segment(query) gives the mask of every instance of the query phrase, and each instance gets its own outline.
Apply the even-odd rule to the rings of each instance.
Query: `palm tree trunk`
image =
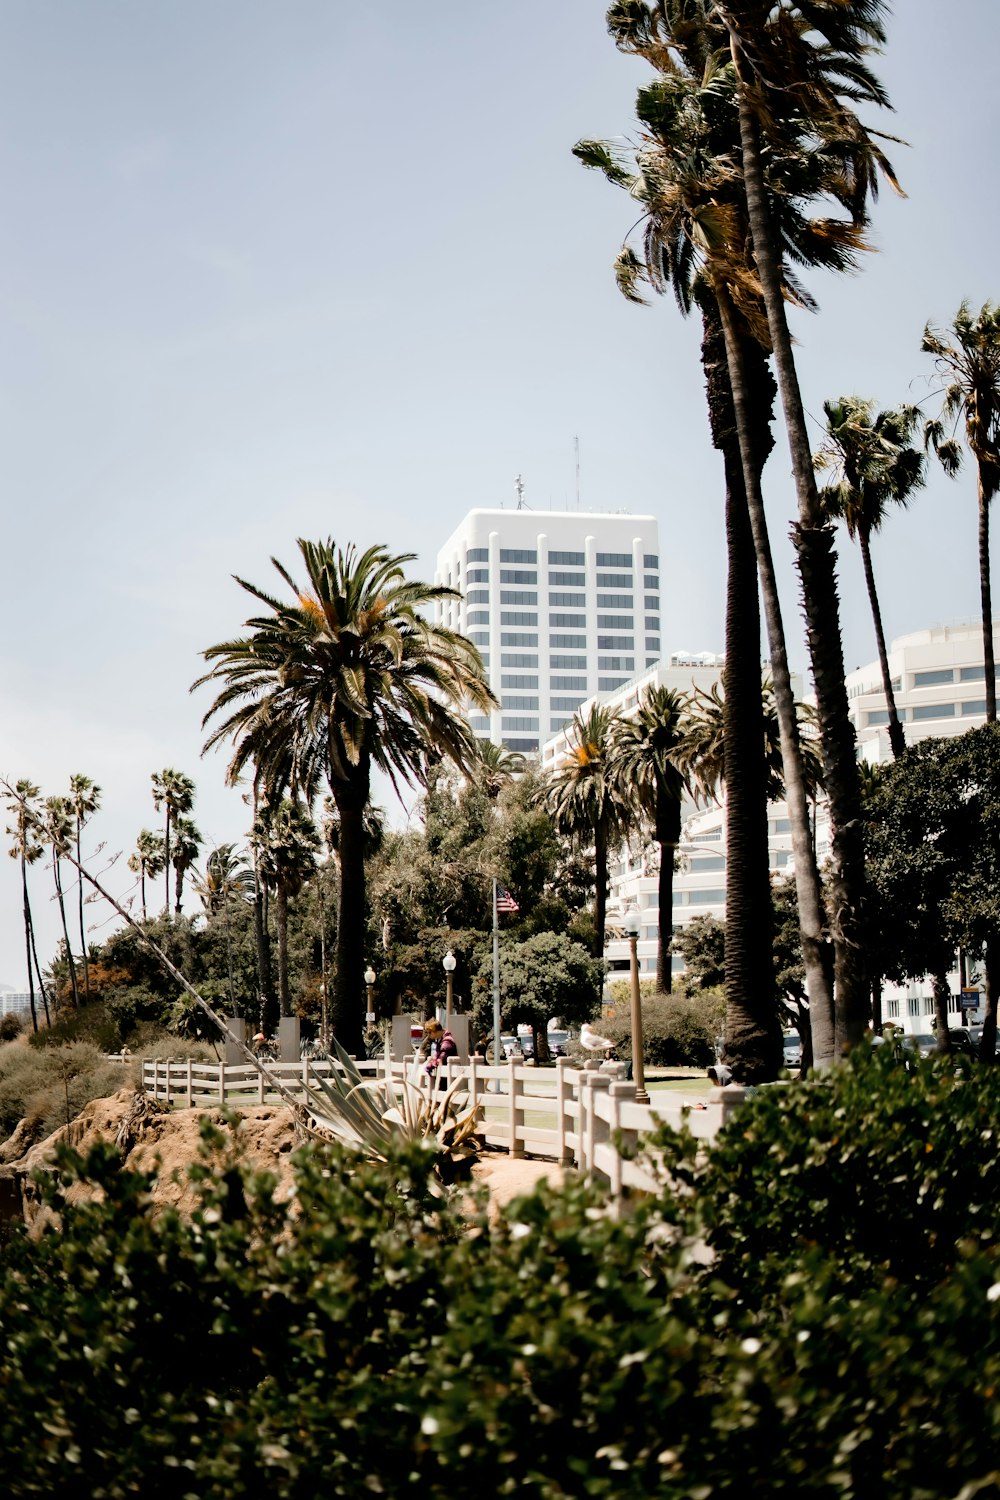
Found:
[[[864,861],[860,789],[856,760],[855,737],[849,716],[840,625],[833,534],[820,508],[804,412],[784,306],[778,253],[765,192],[757,124],[743,71],[743,60],[736,33],[730,32],[731,50],[739,84],[738,93],[743,170],[755,260],[762,287],[781,394],[800,514],[792,533],[801,583],[831,817],[831,928],[835,953],[835,1048],[838,1056],[853,1047],[863,1036],[868,1005],[861,917],[864,886]]]
[[[681,830],[681,803],[673,799],[666,799],[657,819],[657,840],[659,847],[658,893],[658,937],[656,983],[659,991],[668,994],[672,993],[672,959],[674,863]]]
[[[360,1055],[362,1039],[362,1014],[364,994],[364,935],[366,916],[366,887],[364,813],[368,803],[370,771],[368,757],[364,755],[352,781],[330,780],[340,819],[340,851],[338,889],[339,911],[335,955],[335,965],[330,1010],[331,1032],[348,1052]]]
[[[719,308],[724,330],[750,520],[760,578],[778,720],[786,798],[790,821],[803,962],[809,1003],[814,1066],[819,1069],[831,1066],[835,1053],[834,1009],[824,928],[823,904],[809,815],[809,800],[803,771],[798,722],[788,663],[781,610],[749,420],[749,405],[744,360],[728,296],[719,295]]]
[[[49,1008],[47,991],[38,956],[32,914],[28,911],[28,921],[31,950],[40,993],[42,998],[45,1017],[47,1026],[51,1027],[51,1016]]]
[[[726,935],[725,939],[726,1057],[739,1081],[761,1081],[776,1078],[780,1065],[780,1033],[773,980],[771,895],[768,862],[766,777],[760,658],[760,609],[756,559],[724,331],[715,299],[702,300],[704,328],[702,353],[713,442],[723,455],[726,489],[727,590],[723,714],[724,758],[726,777]],[[753,432],[753,467],[758,477],[772,445],[769,426],[774,389],[763,354],[758,351],[760,369],[756,372]]]
[[[984,994],[985,1008],[984,1021],[979,1048],[979,1060],[990,1065],[996,1065],[997,1015],[998,983],[1000,985],[1000,941],[995,937],[989,937],[985,945],[984,970]]]
[[[595,831],[595,924],[594,957],[603,958],[605,942],[606,914],[608,883],[608,858],[607,843],[602,829],[598,827]]]
[[[994,723],[997,718],[996,675],[993,639],[993,626],[991,596],[991,575],[989,545],[989,503],[986,498],[981,474],[979,480],[979,514],[978,537],[986,696],[986,723]]]
[[[146,868],[145,863],[140,856],[140,882],[142,913],[144,922],[148,921],[147,910],[146,893],[145,872]]]
[[[899,759],[905,751],[905,735],[899,719],[890,676],[887,651],[881,613],[870,554],[870,538],[864,529],[859,528],[858,537],[875,632],[884,692],[888,714],[888,730],[890,745],[894,759]]]
[[[276,890],[276,919],[278,942],[278,976],[280,1009],[281,1015],[286,1017],[291,1015],[288,975],[288,907],[287,890],[283,881],[279,881]]]
[[[80,1001],[76,969],[69,938],[64,896],[61,879],[60,867],[58,857],[53,848],[53,868],[54,878],[60,912],[70,976],[74,1008],[79,1009]]]
[[[88,1002],[90,998],[89,962],[84,921],[84,894],[82,877],[78,877],[78,902],[79,924],[81,943],[81,954],[84,971],[84,980],[85,996]],[[76,857],[78,867],[81,861],[81,838],[82,820],[77,816],[76,823]]]
[[[169,918],[170,912],[170,873],[171,869],[170,850],[170,835],[171,823],[170,808],[168,803],[165,830],[165,900],[164,915]]]
[[[26,876],[26,863],[22,855],[21,864],[23,899],[23,910],[25,934],[27,972],[29,991],[29,1003],[33,1029],[36,1034],[39,1030],[35,998],[34,981],[32,965],[30,909]]]
[[[935,1011],[936,1053],[949,1053],[952,1049],[950,1033],[948,1008],[949,992],[947,972],[943,971],[933,974],[932,985]]]

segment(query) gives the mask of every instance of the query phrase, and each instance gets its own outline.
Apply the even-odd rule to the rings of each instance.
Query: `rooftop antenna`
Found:
[[[579,512],[581,503],[580,486],[580,450],[579,437],[575,435],[574,440],[575,470],[576,508]]]
[[[515,477],[514,486],[517,497],[517,504],[516,509],[520,511],[527,508],[523,500],[524,486],[522,476],[519,474]]]

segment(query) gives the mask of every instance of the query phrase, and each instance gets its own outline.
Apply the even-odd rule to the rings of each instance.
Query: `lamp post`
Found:
[[[372,991],[376,978],[373,968],[369,964],[364,973],[364,980],[366,985],[367,993],[366,1026],[372,1025],[375,1020]]]
[[[457,963],[454,953],[450,948],[442,960],[446,976],[446,1016],[445,1023],[446,1027],[450,1027],[452,1014],[453,1000],[453,978]]]
[[[650,1103],[644,1084],[642,1021],[637,944],[640,928],[640,917],[637,909],[631,908],[624,914],[623,925],[630,945],[631,1013],[631,1041],[636,1103]]]

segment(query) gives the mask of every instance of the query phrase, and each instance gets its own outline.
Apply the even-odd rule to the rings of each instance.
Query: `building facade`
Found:
[[[437,622],[466,634],[480,648],[499,707],[491,716],[471,715],[475,733],[524,753],[537,753],[545,740],[561,729],[586,699],[616,690],[659,661],[661,652],[658,521],[649,515],[475,509],[469,512],[437,555],[436,582],[459,590],[461,597],[438,605]]]

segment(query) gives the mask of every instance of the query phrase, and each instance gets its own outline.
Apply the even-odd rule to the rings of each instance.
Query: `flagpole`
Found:
[[[492,915],[493,919],[492,936],[493,980],[493,1018],[494,1040],[494,1064],[499,1065],[503,1060],[500,1025],[500,996],[497,885],[497,878],[492,879]]]

